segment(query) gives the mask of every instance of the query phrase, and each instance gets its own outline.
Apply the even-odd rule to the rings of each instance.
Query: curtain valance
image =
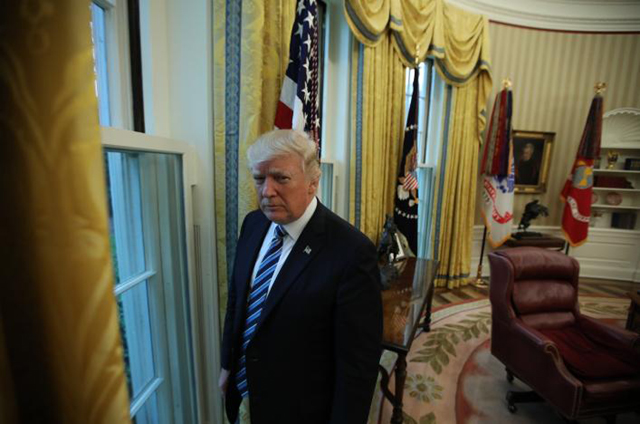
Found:
[[[412,67],[425,60],[427,56],[433,56],[436,60],[440,74],[449,83],[456,86],[463,86],[481,71],[489,72],[489,45],[488,22],[485,17],[464,10],[439,0],[345,0],[345,14],[350,27],[356,38],[363,44],[370,47],[377,45],[385,33],[389,30],[396,51],[405,66]]]
[[[377,45],[389,28],[395,31],[402,31],[402,21],[400,15],[399,4],[397,0],[370,0],[366,1],[349,0],[345,0],[345,14],[350,27],[358,40],[363,44],[370,47]]]

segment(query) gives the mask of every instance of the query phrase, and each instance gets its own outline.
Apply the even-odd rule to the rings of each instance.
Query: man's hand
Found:
[[[223,368],[221,368],[219,380],[218,384],[220,389],[223,396],[223,398],[226,394],[227,387],[229,376],[229,371]]]

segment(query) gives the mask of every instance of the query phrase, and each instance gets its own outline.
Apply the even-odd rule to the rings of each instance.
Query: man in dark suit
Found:
[[[231,423],[248,421],[238,418],[238,410],[250,412],[250,424],[366,424],[376,378],[381,349],[382,315],[379,274],[375,247],[367,237],[319,203],[315,196],[320,174],[315,145],[304,133],[290,130],[276,130],[261,136],[249,149],[247,154],[261,209],[249,213],[243,222],[230,284],[223,337],[220,387],[225,395],[226,410]]]

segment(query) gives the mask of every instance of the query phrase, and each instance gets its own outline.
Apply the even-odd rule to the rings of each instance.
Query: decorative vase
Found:
[[[619,153],[615,151],[611,150],[609,150],[607,154],[607,163],[608,161],[607,169],[614,169],[614,167],[618,159],[619,155]]]

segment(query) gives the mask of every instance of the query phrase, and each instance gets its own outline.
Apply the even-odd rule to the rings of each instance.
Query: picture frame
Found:
[[[628,158],[625,160],[624,169],[627,170],[640,171],[640,158]]]
[[[535,131],[513,130],[513,137],[514,158],[515,172],[515,194],[537,194],[546,192],[549,169],[555,136],[555,132],[543,132]]]

